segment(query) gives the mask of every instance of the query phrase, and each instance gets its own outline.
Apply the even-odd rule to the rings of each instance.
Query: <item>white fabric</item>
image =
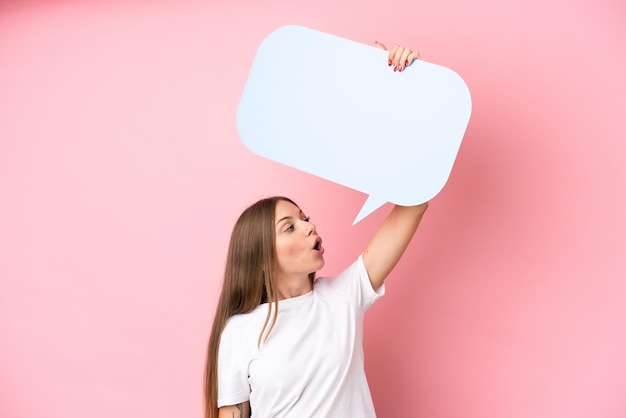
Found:
[[[218,406],[233,405],[249,400],[253,417],[375,417],[375,412],[365,374],[362,344],[364,312],[384,293],[384,284],[376,293],[372,288],[361,257],[336,277],[317,279],[313,291],[301,296],[279,301],[279,310],[276,323],[267,340],[258,349],[258,338],[267,314],[268,304],[261,305],[252,312],[233,316],[228,322],[221,336],[218,363]]]

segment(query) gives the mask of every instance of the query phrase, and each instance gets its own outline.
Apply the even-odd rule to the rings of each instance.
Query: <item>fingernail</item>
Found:
[[[405,66],[408,66],[409,64],[408,60],[405,61]]]
[[[392,61],[390,58],[388,61],[388,66],[391,66],[392,62]]]
[[[404,67],[402,66],[400,66],[398,71],[400,72],[403,71]]]
[[[396,72],[398,68],[398,66],[394,66],[394,72]]]

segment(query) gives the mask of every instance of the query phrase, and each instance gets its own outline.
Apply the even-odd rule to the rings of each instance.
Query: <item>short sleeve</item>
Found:
[[[360,310],[364,312],[377,300],[385,294],[385,287],[384,283],[376,292],[372,287],[369,276],[366,269],[361,255],[357,260],[338,275],[333,277],[319,279],[326,286],[344,294],[348,299],[353,301]]]
[[[360,255],[355,263],[357,274],[359,281],[359,290],[361,302],[361,305],[365,311],[377,300],[385,294],[385,283],[382,284],[376,292],[373,288],[370,279],[364,264],[362,255]]]
[[[250,389],[248,381],[248,364],[246,352],[241,343],[236,337],[239,334],[236,329],[238,324],[231,318],[224,330],[221,337],[218,355],[218,407],[238,404],[249,400],[250,394]]]

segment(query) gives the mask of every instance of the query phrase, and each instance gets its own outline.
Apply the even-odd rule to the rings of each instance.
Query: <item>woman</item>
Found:
[[[356,261],[336,277],[315,280],[315,273],[324,266],[324,248],[315,226],[293,201],[284,197],[273,197],[259,201],[245,210],[235,224],[229,246],[224,282],[209,342],[205,375],[206,418],[255,416],[262,417],[374,417],[375,413],[364,370],[362,339],[364,313],[384,292],[384,280],[396,264],[416,231],[428,203],[411,207],[395,206]],[[394,65],[394,71],[401,71],[420,55],[407,48],[396,46],[390,52],[388,65]]]

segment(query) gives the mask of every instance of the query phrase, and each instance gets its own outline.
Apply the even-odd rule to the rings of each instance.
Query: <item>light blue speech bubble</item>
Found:
[[[245,145],[256,154],[365,193],[369,196],[355,219],[354,224],[387,202],[408,206],[427,202],[440,191],[448,179],[470,117],[471,101],[469,90],[459,75],[447,68],[419,60],[401,72],[395,72],[387,64],[388,51],[299,26],[285,26],[274,31],[263,41],[258,50],[238,108],[237,123],[238,132]]]

